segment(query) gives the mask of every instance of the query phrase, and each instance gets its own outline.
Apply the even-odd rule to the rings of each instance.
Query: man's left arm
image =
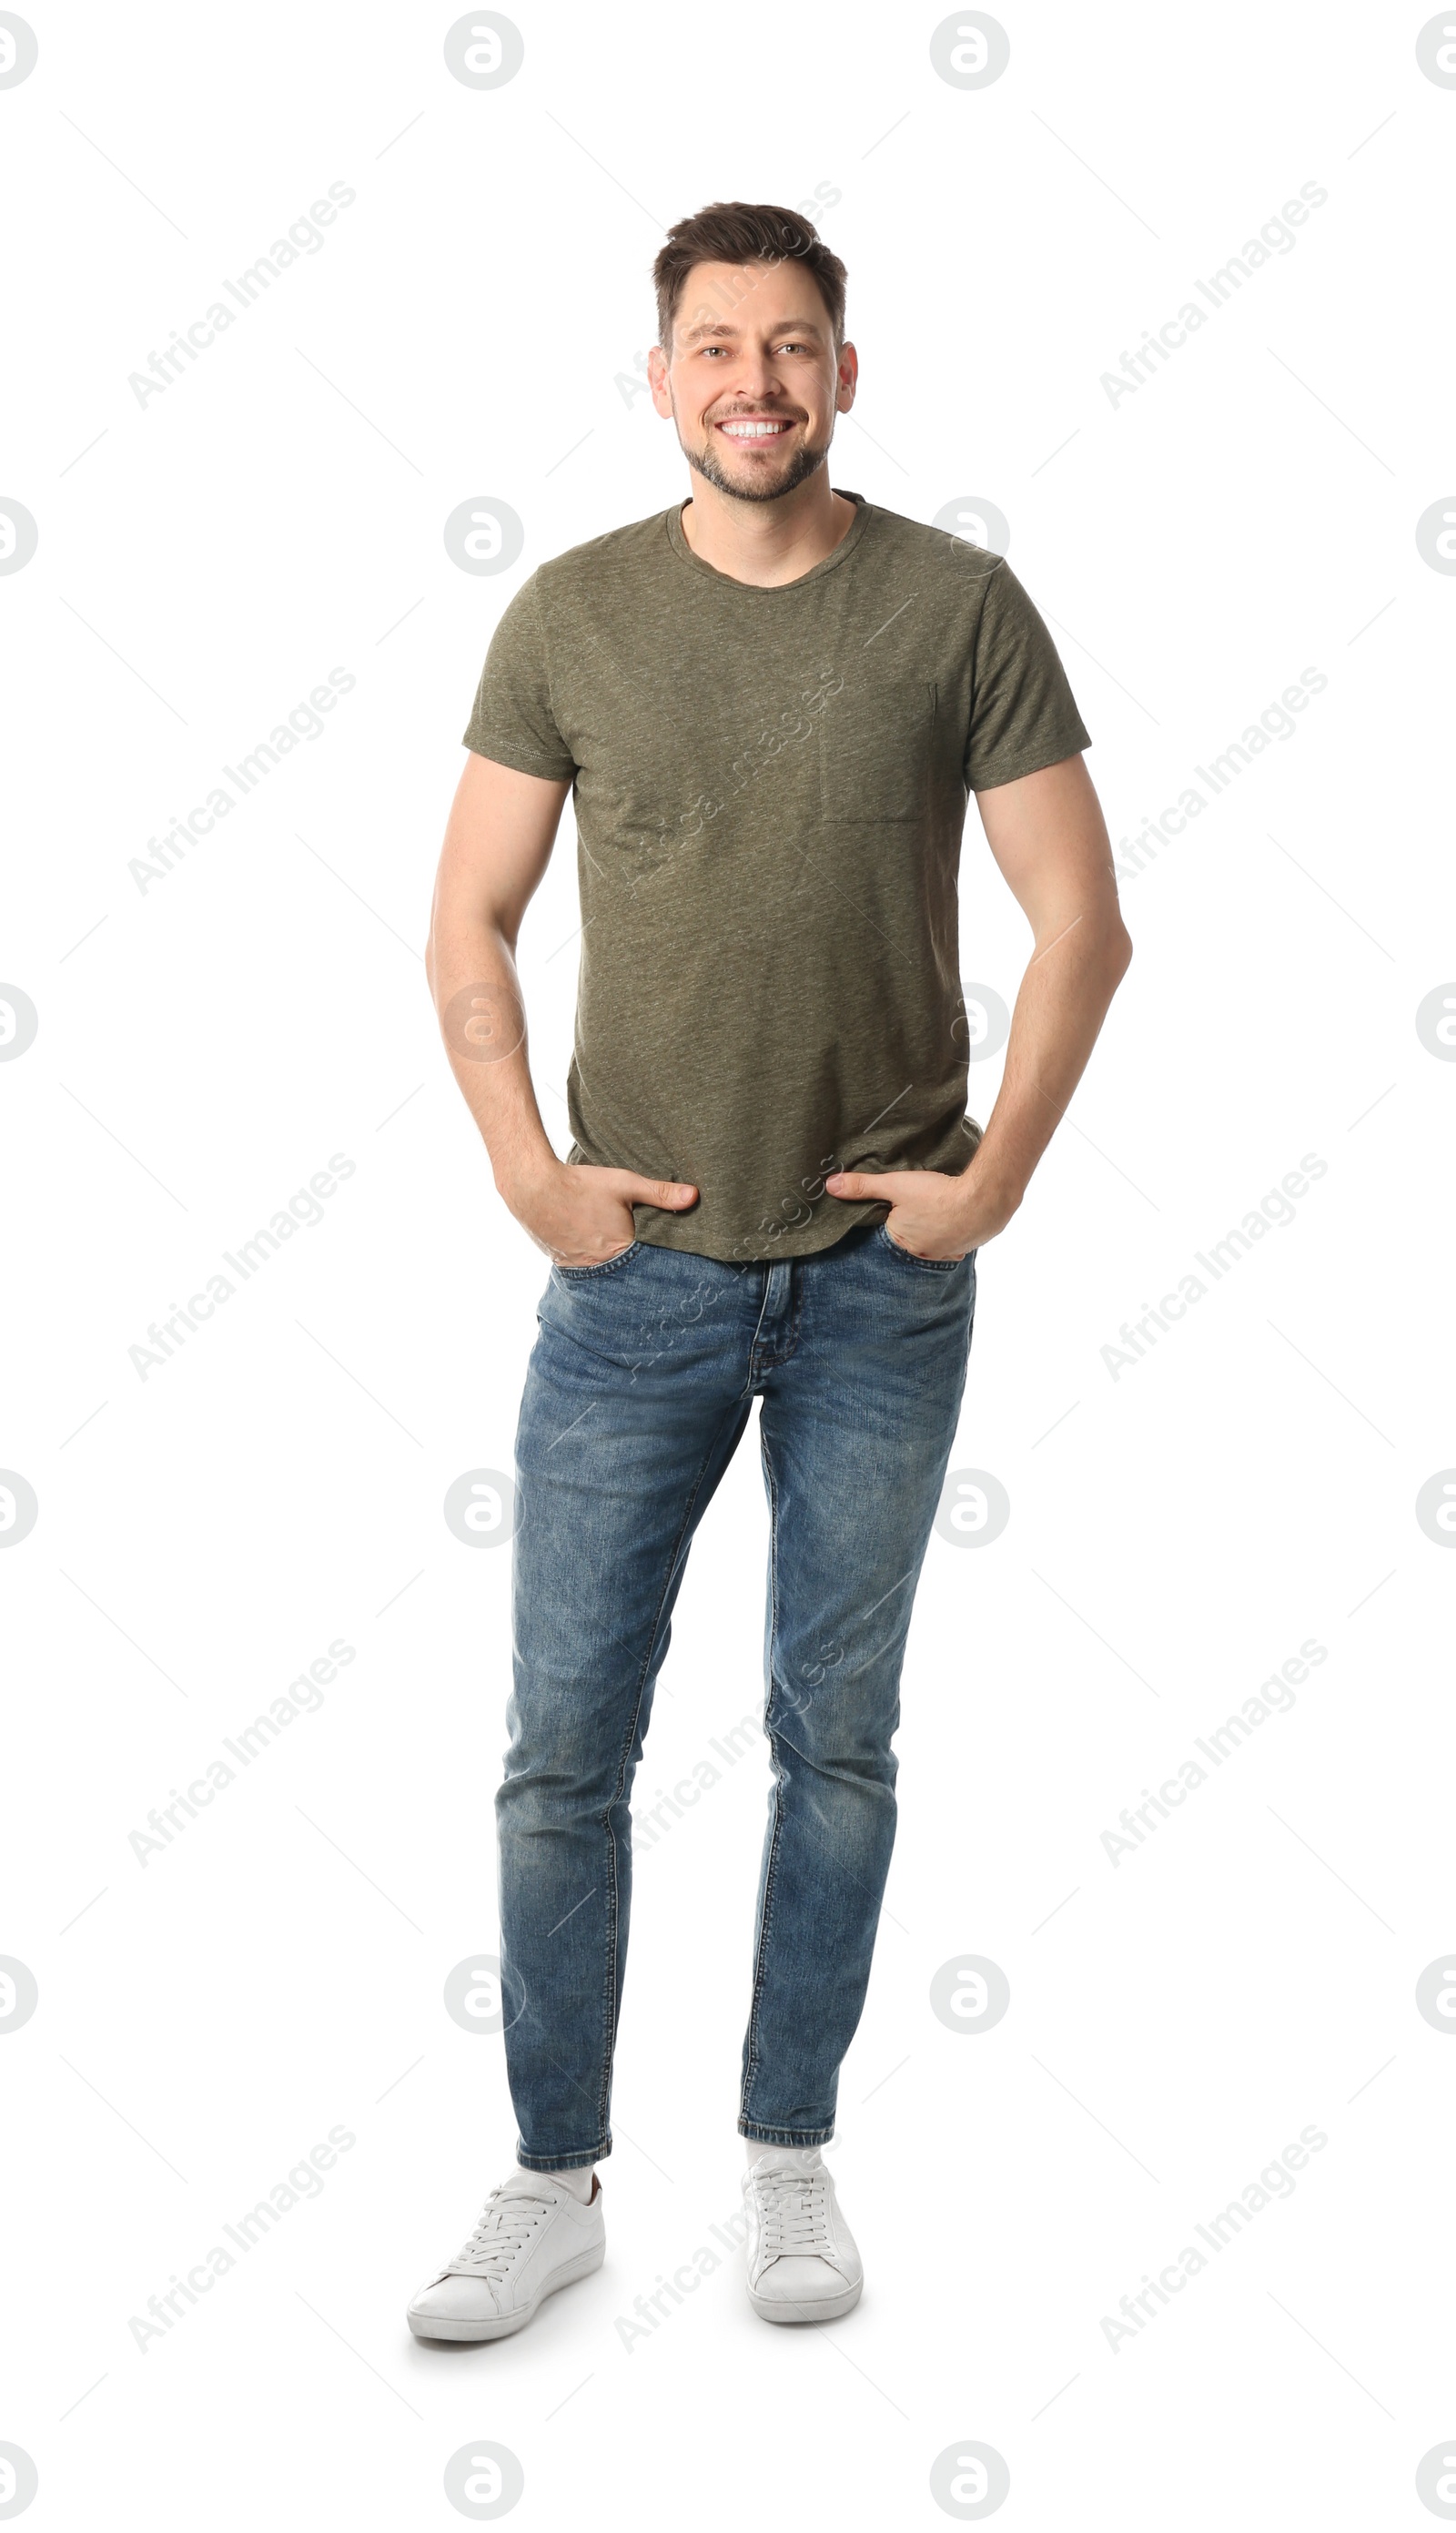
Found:
[[[980,1142],[964,1171],[841,1172],[825,1180],[827,1192],[839,1198],[888,1200],[887,1234],[909,1253],[934,1260],[958,1257],[993,1238],[1010,1221],[1085,1067],[1108,1008],[1132,957],[1132,943],[1121,918],[1108,832],[1082,757],[1077,753],[1033,774],[976,794],[982,821],[994,858],[1030,923],[1035,945],[1016,1001],[1001,1089]]]

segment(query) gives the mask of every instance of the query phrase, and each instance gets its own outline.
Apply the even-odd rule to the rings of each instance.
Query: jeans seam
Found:
[[[771,1453],[761,1426],[760,1433],[761,1451],[769,1488],[770,1521],[769,1578],[770,1588],[769,1674],[764,1719],[774,1782],[774,1824],[765,1878],[763,1914],[755,1962],[740,2116],[747,2119],[749,2098],[758,2069],[759,2012],[766,1975],[766,1959],[771,1930],[783,1822],[783,1778],[773,1737],[772,1721],[777,1680],[775,1661],[779,1627],[778,1487]]]
[[[763,2144],[788,2147],[821,2145],[831,2142],[834,2136],[834,2126],[822,2126],[807,2130],[793,2131],[783,2128],[771,2128],[765,2123],[750,2121],[741,2114],[737,2126],[740,2135]]]
[[[619,1898],[616,1865],[616,1843],[611,1815],[622,1797],[627,1758],[636,1735],[645,1684],[650,1675],[664,1610],[702,1483],[728,1425],[737,1414],[741,1401],[735,1399],[705,1451],[687,1498],[679,1530],[674,1540],[638,1680],[636,1692],[619,1757],[614,1787],[604,1821],[607,1855],[609,1928],[606,2000],[608,2021],[599,2126],[607,2134],[611,2079],[616,2033],[616,1977],[619,1925]]]
[[[768,1276],[766,1274],[764,1290],[749,1349],[750,1380],[756,1377],[755,1369],[759,1352],[761,1331],[767,1307],[769,1288]],[[756,1263],[766,1263],[771,1272],[773,1261]]]
[[[517,2147],[517,2160],[525,2169],[547,2173],[559,2171],[587,2169],[596,2162],[605,2158],[612,2150],[611,2136],[605,2136],[603,2142],[587,2154],[565,2152],[553,2157],[541,2157],[524,2153]]]
[[[791,1360],[796,1352],[800,1334],[804,1306],[805,1279],[799,1270],[805,1262],[791,1257],[788,1261],[770,1261],[765,1264],[787,1263],[790,1274],[789,1291],[790,1299],[786,1329],[778,1344],[761,1343],[760,1336],[768,1296],[767,1283],[749,1353],[749,1378],[753,1384]]]

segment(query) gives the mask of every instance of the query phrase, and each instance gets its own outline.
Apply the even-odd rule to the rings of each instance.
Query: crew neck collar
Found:
[[[867,527],[872,507],[864,497],[842,486],[833,488],[842,498],[855,502],[857,513],[836,548],[805,573],[788,582],[765,586],[740,580],[703,560],[688,544],[680,516],[687,503],[675,503],[665,513],[670,545],[679,560],[720,584],[753,598],[771,599],[784,596],[814,582],[840,565],[859,543]]]

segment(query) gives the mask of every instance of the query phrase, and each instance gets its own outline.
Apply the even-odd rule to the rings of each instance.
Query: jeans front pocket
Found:
[[[634,1257],[643,1245],[635,1238],[627,1247],[596,1265],[579,1267],[553,1264],[553,1271],[568,1283],[576,1283],[608,1274],[624,1265]]]
[[[964,1265],[967,1258],[973,1259],[976,1253],[972,1251],[961,1258],[946,1260],[923,1259],[903,1248],[891,1237],[883,1221],[876,1227],[880,1244],[911,1268],[934,1273],[948,1273]]]

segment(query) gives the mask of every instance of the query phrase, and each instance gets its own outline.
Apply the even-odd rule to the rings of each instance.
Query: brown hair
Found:
[[[682,291],[691,268],[702,263],[776,265],[787,259],[803,263],[817,282],[830,318],[836,355],[844,344],[846,269],[843,262],[824,244],[810,220],[780,206],[718,202],[673,225],[653,265],[661,347],[670,359],[672,329]]]

